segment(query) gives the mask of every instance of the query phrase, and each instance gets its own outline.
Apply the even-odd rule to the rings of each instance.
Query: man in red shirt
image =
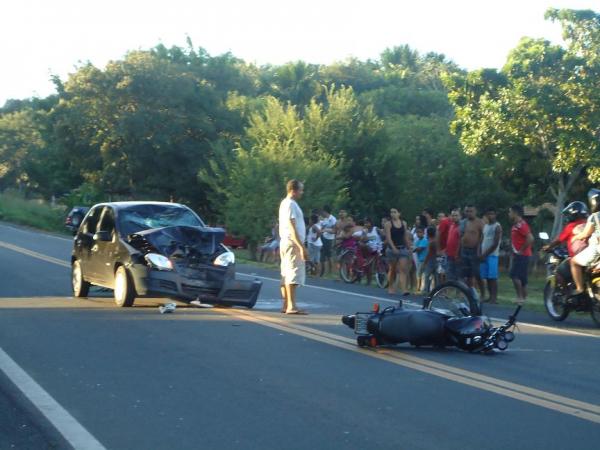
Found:
[[[459,267],[460,243],[461,239],[460,232],[460,227],[461,213],[459,208],[452,210],[445,246],[445,251],[447,258],[447,268],[446,273],[448,281],[455,281],[459,279]]]
[[[577,234],[583,230],[587,221],[588,213],[588,209],[584,202],[576,201],[566,206],[562,212],[568,223],[557,238],[549,244],[544,246],[543,250],[548,252],[561,245],[566,245],[568,250],[569,258],[563,261],[556,270],[557,282],[561,285],[572,279],[570,267],[570,258],[576,254],[572,240],[573,236]]]
[[[446,251],[447,242],[449,230],[452,224],[452,219],[443,212],[439,212],[437,218],[436,241],[437,256],[441,258],[437,261],[441,264],[444,271],[440,276],[439,283],[444,282],[446,278],[446,274],[448,270]]]
[[[450,217],[446,217],[444,213],[439,213],[438,217],[439,223],[437,230],[436,236],[438,253],[442,255],[445,251],[447,245],[448,233],[451,226],[453,222]]]
[[[532,254],[532,246],[534,239],[529,226],[523,218],[523,208],[519,205],[513,205],[509,210],[509,217],[513,224],[511,231],[512,255],[510,274],[517,296],[516,303],[523,304],[527,298],[528,271],[529,261]]]

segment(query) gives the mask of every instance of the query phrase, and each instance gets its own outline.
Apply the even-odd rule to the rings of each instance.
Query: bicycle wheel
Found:
[[[344,282],[349,283],[354,283],[357,278],[357,274],[354,267],[355,263],[355,256],[353,252],[347,251],[341,255],[340,260],[340,267],[339,271],[340,277]]]
[[[463,317],[480,314],[480,309],[477,301],[474,297],[470,288],[465,284],[461,282],[449,281],[438,286],[432,290],[424,305],[424,309],[434,310],[450,316],[459,317]]]

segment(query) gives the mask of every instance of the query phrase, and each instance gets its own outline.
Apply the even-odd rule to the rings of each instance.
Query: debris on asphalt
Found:
[[[213,308],[213,305],[209,304],[203,303],[198,299],[190,302],[190,306],[191,305],[201,308]]]
[[[159,306],[159,311],[161,314],[170,313],[174,312],[176,308],[176,304],[174,303],[167,303],[167,304]]]

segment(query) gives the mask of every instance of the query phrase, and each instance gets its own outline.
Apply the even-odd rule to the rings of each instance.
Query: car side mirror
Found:
[[[108,242],[112,240],[112,236],[110,232],[108,231],[99,231],[94,234],[93,239],[96,241]]]

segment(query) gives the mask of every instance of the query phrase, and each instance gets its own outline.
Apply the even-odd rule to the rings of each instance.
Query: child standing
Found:
[[[309,261],[313,266],[316,270],[316,274],[320,274],[321,255],[321,251],[323,244],[321,237],[322,231],[321,225],[319,223],[319,219],[318,215],[314,214],[310,216],[308,237],[307,237],[309,256]]]
[[[428,247],[426,256],[423,265],[423,278],[421,288],[421,293],[428,294],[432,287],[432,279],[434,288],[436,284],[437,264],[437,254],[438,254],[436,238],[436,226],[431,226],[427,228],[427,233]]]
[[[416,230],[416,237],[414,245],[414,252],[416,256],[415,260],[416,282],[415,291],[420,292],[423,288],[424,261],[425,261],[428,252],[428,248],[429,244],[427,236],[425,236],[425,229],[419,226]]]

